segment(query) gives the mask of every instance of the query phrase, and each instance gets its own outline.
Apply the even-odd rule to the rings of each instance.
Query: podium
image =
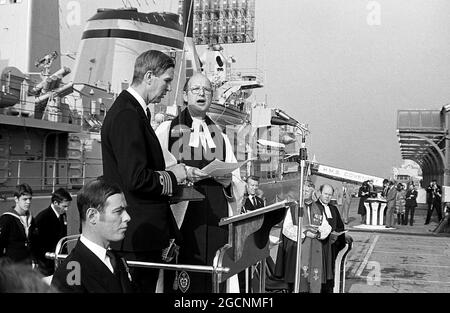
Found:
[[[366,224],[362,225],[354,226],[354,228],[369,229],[385,229],[384,222],[384,214],[386,209],[387,203],[385,199],[379,198],[367,198],[364,204],[366,211]]]
[[[229,236],[228,243],[220,249],[217,252],[213,262],[213,267],[218,268],[229,268],[230,270],[226,273],[218,273],[213,279],[213,292],[218,292],[220,284],[223,283],[232,276],[261,261],[260,286],[260,290],[265,291],[265,259],[270,256],[269,243],[270,243],[269,236],[272,227],[282,221],[286,213],[287,208],[297,204],[285,200],[253,211],[230,217],[221,219],[219,226],[229,225]]]

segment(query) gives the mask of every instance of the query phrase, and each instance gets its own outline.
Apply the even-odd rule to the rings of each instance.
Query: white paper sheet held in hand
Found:
[[[242,161],[244,162],[230,163],[224,162],[217,159],[214,159],[212,162],[203,168],[201,170],[207,174],[214,177],[223,176],[230,174],[235,170],[239,168],[251,160]]]

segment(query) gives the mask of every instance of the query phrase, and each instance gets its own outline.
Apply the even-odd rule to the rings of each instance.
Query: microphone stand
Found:
[[[275,109],[275,114],[285,122],[277,121],[272,119],[272,124],[277,125],[275,124],[282,125],[284,124],[289,125],[296,127],[300,131],[302,136],[299,153],[300,173],[299,199],[299,203],[295,210],[295,219],[294,223],[297,222],[297,239],[296,260],[295,277],[294,292],[299,293],[300,286],[301,264],[301,242],[303,211],[303,205],[304,197],[303,193],[304,189],[304,178],[306,166],[307,157],[306,140],[306,136],[309,131],[307,127],[294,119],[281,110],[279,109]]]
[[[297,223],[298,227],[297,232],[297,241],[296,260],[295,277],[294,292],[299,294],[300,286],[301,264],[301,251],[302,247],[301,240],[302,229],[303,209],[303,205],[304,197],[303,193],[304,187],[304,176],[306,165],[307,158],[306,139],[306,133],[309,131],[300,125],[296,125],[301,132],[302,136],[300,148],[299,152],[300,174],[299,200],[299,204],[296,209],[297,211],[296,218],[297,216]]]

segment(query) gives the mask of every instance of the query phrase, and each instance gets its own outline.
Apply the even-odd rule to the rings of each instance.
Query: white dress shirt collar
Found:
[[[127,90],[139,103],[141,106],[145,114],[147,115],[146,111],[147,105],[142,97],[135,89],[130,86]]]
[[[60,215],[60,213],[55,209],[53,204],[51,204],[51,207],[54,212],[55,213],[57,218],[59,219]]]
[[[106,249],[86,238],[85,236],[81,235],[80,237],[80,241],[91,251],[105,264],[112,273],[114,273],[114,271],[108,256],[106,254]]]
[[[328,219],[332,219],[333,218],[329,207],[328,204],[325,204],[319,199],[320,202],[324,207],[325,214]]]

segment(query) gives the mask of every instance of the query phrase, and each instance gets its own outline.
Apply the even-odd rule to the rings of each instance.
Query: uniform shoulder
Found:
[[[52,278],[51,285],[58,289],[59,291],[64,292],[83,292],[83,287],[81,284],[81,265],[77,257],[77,253],[75,248],[57,268]]]
[[[134,98],[133,97],[130,93],[125,90],[119,94],[108,112],[112,112],[110,113],[117,112],[115,113],[120,112],[127,110],[136,111],[132,105],[131,102],[132,102]],[[110,117],[112,115],[110,114],[109,114]]]
[[[35,218],[34,218],[36,222],[38,222],[42,219],[47,217],[51,213],[53,213],[51,207],[47,207],[37,214]]]
[[[8,212],[4,212],[4,213],[0,215],[0,224],[5,224],[15,220],[16,218],[12,213]]]

